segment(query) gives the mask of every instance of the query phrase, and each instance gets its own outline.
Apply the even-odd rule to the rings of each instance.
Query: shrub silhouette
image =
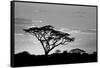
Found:
[[[87,52],[83,50],[78,48],[76,48],[69,51],[71,52],[69,53],[73,53],[82,54]]]
[[[25,52],[19,53],[14,55],[14,67],[29,66],[34,66],[43,65],[47,65],[62,64],[77,63],[81,63],[92,62],[97,62],[97,53],[95,52],[91,54],[86,53],[82,54],[73,53],[69,53],[66,51],[65,51],[61,53],[55,53],[51,54],[47,57],[44,55],[31,55],[27,52]]]
[[[27,51],[23,51],[24,52],[18,53],[18,55],[21,55],[22,56],[23,55],[24,56],[24,55],[31,55]],[[16,55],[17,55],[17,54]]]
[[[60,50],[56,50],[55,54],[56,53],[60,53],[61,51]]]
[[[56,47],[60,45],[67,45],[69,41],[70,42],[74,41],[75,38],[71,37],[73,38],[69,37],[70,35],[70,34],[55,30],[53,26],[49,25],[41,27],[34,27],[26,29],[23,29],[24,31],[29,33],[35,36],[38,40],[39,42],[40,40],[40,44],[41,42],[43,49],[44,47],[45,55],[48,55],[49,52]]]

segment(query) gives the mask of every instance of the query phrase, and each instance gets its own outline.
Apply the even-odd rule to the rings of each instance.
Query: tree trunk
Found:
[[[48,52],[45,52],[45,56],[48,57]]]

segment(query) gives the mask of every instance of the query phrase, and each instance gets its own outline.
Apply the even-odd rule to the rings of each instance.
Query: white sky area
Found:
[[[16,2],[15,5],[15,53],[18,53],[23,51],[27,51],[31,54],[35,54],[36,55],[40,54],[44,54],[44,50],[43,50],[42,46],[36,38],[30,34],[25,33],[23,30],[24,28],[28,28],[36,26],[38,27],[46,25],[52,25],[57,29],[61,31],[70,33],[72,37],[74,37],[76,38],[75,41],[67,45],[63,45],[56,47],[53,51],[49,52],[51,53],[55,52],[56,49],[58,49],[62,51],[66,50],[68,51],[75,48],[79,48],[84,50],[88,53],[92,53],[92,52],[96,51],[96,19],[96,7],[77,6],[67,5],[61,5],[47,4],[31,3],[26,3]]]

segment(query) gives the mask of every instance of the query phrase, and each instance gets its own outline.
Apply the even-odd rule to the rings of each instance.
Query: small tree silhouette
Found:
[[[26,29],[23,29],[24,31],[29,33],[35,36],[38,40],[38,42],[39,40],[42,45],[44,49],[45,53],[45,55],[48,55],[49,52],[56,47],[60,45],[66,45],[67,42],[71,42],[74,41],[74,38],[70,38],[70,36],[69,38],[70,34],[59,31],[55,30],[53,26],[49,25],[41,27],[34,27]]]
[[[60,50],[56,50],[55,54],[56,53],[60,53],[61,51]]]

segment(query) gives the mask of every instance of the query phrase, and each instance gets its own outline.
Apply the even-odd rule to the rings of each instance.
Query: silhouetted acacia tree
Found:
[[[69,38],[70,34],[59,31],[55,30],[53,26],[49,25],[41,27],[34,27],[26,29],[23,29],[24,31],[29,33],[35,36],[38,40],[38,42],[39,40],[42,45],[44,49],[45,53],[45,55],[48,55],[49,52],[56,47],[60,45],[66,45],[68,41],[69,42],[75,41],[74,40],[74,38],[70,38],[70,36]]]

